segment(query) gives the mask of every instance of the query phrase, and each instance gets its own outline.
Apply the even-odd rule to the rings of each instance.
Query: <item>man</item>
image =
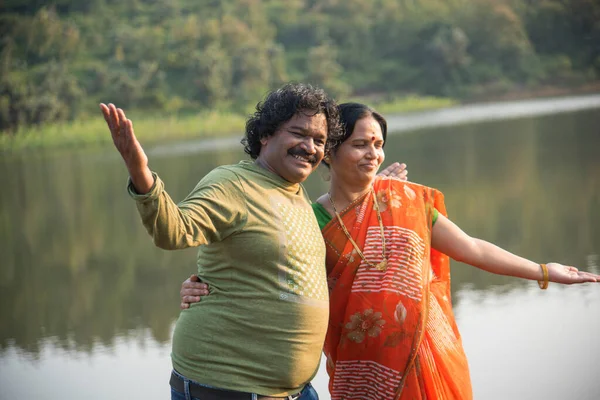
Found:
[[[176,205],[164,190],[164,183],[148,168],[148,159],[134,134],[132,122],[112,104],[100,106],[110,129],[113,140],[129,171],[128,191],[135,200],[144,225],[158,247],[171,250],[200,245],[198,255],[198,274],[211,288],[211,296],[181,313],[174,331],[172,349],[173,372],[171,377],[172,399],[317,399],[316,392],[308,384],[317,371],[328,319],[328,298],[325,271],[325,247],[302,183],[317,166],[325,154],[328,140],[335,141],[341,137],[336,104],[322,90],[301,84],[290,84],[269,94],[246,123],[245,150],[254,161],[243,161],[236,165],[218,167],[205,176],[185,200]]]

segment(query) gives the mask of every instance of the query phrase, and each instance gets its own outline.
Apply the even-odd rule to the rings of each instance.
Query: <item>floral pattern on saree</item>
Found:
[[[373,309],[368,309],[363,312],[359,312],[352,315],[349,322],[344,326],[348,331],[347,335],[348,339],[357,343],[362,343],[367,335],[370,337],[377,337],[381,332],[382,327],[386,322],[382,317],[382,312],[374,312]]]

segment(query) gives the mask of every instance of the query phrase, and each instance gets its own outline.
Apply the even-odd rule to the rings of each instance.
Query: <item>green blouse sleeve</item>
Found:
[[[314,202],[316,203],[312,203],[312,208],[315,215],[317,219],[319,226],[321,230],[330,222],[332,218],[331,216],[321,204]]]

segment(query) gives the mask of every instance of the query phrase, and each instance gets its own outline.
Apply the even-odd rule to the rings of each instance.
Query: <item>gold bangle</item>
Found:
[[[543,274],[543,280],[538,280],[538,284],[540,288],[540,289],[544,290],[548,288],[549,280],[549,276],[548,269],[546,265],[547,264],[540,264]]]

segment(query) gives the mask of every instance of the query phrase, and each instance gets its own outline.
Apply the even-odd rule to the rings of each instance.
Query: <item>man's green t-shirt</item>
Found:
[[[138,196],[129,184],[129,192],[135,199],[144,225],[158,246],[165,249],[177,249],[198,246],[198,274],[209,286],[211,294],[180,313],[173,336],[172,359],[175,370],[192,380],[214,387],[273,396],[282,396],[298,393],[317,371],[327,326],[329,308],[325,264],[325,246],[303,185],[290,183],[252,162],[247,162],[216,168],[204,178],[184,201],[176,205],[164,190],[164,184],[158,177],[150,193]]]

